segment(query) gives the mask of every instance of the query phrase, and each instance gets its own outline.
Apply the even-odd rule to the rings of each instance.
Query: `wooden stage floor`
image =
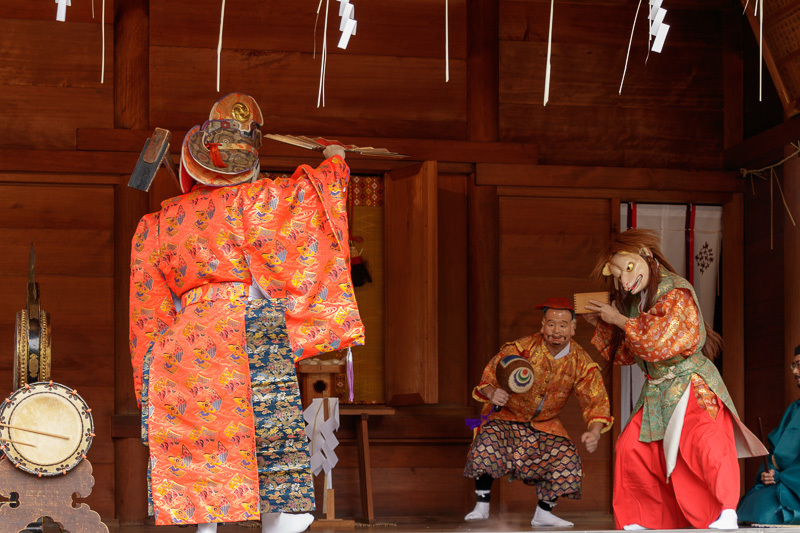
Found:
[[[356,522],[354,528],[327,528],[315,527],[306,531],[313,533],[440,533],[463,532],[488,533],[512,533],[537,531],[582,533],[615,532],[611,515],[594,514],[564,513],[562,517],[575,523],[574,527],[565,529],[549,528],[535,528],[530,525],[531,516],[523,514],[513,514],[501,517],[497,515],[484,522],[465,522],[459,517],[403,517],[382,521],[369,525]],[[195,527],[159,526],[121,526],[113,522],[106,522],[110,533],[194,533]],[[787,532],[800,533],[800,527],[779,527],[773,528],[751,527],[740,527],[740,531],[750,533],[770,533]],[[260,533],[260,528],[246,525],[226,524],[218,528],[218,533]],[[685,530],[651,530],[655,531],[689,533],[695,531],[705,531],[720,533],[719,530]],[[59,528],[45,527],[43,533],[57,533]]]

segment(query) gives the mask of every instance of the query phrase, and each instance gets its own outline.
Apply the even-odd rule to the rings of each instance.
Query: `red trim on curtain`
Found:
[[[686,279],[694,286],[694,258],[695,222],[696,206],[693,204],[688,204],[686,207],[686,255],[685,259],[686,263]]]

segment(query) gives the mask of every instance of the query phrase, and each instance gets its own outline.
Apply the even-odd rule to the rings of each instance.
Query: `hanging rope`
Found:
[[[773,184],[777,186],[785,209],[793,225],[797,226],[793,216],[786,200],[775,169],[783,164],[790,159],[800,154],[800,141],[791,144],[795,151],[778,162],[762,168],[752,170],[741,168],[740,172],[743,178],[750,178],[752,193],[755,197],[754,178],[767,179],[764,173],[769,172],[770,188],[770,249],[773,250],[774,219],[773,204],[774,206],[773,191]]]

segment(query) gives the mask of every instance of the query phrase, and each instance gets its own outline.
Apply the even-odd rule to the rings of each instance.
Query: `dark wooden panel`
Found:
[[[109,187],[71,187],[34,184],[30,186],[18,185],[0,186],[0,228],[35,228],[39,229],[54,228],[107,230],[113,226],[113,189]],[[26,251],[23,255],[26,266],[28,255]]]
[[[58,274],[63,275],[112,276],[114,259],[111,252],[113,241],[112,231],[105,229],[63,229],[57,228],[27,229],[3,228],[0,232],[0,270],[6,274],[27,275],[28,263],[27,259],[32,243],[36,249],[36,275]]]
[[[411,0],[402,2],[363,2],[353,3],[358,26],[356,35],[351,38],[345,51],[336,46],[341,33],[339,29],[338,2],[331,2],[328,18],[328,52],[333,63],[335,56],[345,54],[360,54],[413,57],[432,57],[441,59],[440,69],[444,81],[445,25],[444,3],[437,0]],[[226,4],[223,48],[249,50],[255,55],[260,51],[280,50],[313,53],[316,34],[316,51],[319,58],[325,19],[325,3],[323,3],[315,29],[317,2],[293,3],[272,2]],[[218,40],[220,4],[217,0],[202,0],[195,2],[184,0],[173,0],[168,2],[154,2],[151,6],[151,43],[156,46],[166,46],[216,49]],[[450,60],[466,58],[466,0],[449,0]]]
[[[626,51],[637,6],[628,2],[599,2],[595,1],[579,2],[571,1],[555,5],[553,43],[613,45]],[[722,16],[719,4],[698,3],[687,0],[682,5],[678,2],[669,2],[666,23],[670,24],[671,29],[662,54],[651,54],[651,67],[657,67],[661,61],[671,61],[671,52],[675,48],[689,46],[693,48],[721,48]],[[500,36],[501,41],[547,41],[550,11],[550,2],[544,1],[501,1]],[[641,15],[647,11],[643,5],[634,35],[633,47],[643,50],[647,49],[646,17]],[[614,72],[621,74],[623,62]],[[670,58],[659,61],[659,57]]]
[[[592,106],[657,108],[663,113],[672,108],[722,111],[723,100],[720,86],[722,82],[722,53],[720,49],[686,47],[668,48],[669,66],[658,64],[658,54],[653,54],[645,65],[646,47],[632,49],[622,93],[619,90],[627,49],[621,46],[565,42],[553,44],[551,56],[551,79],[548,105]],[[548,42],[540,42],[509,41],[501,43],[500,64],[500,103],[542,105]]]
[[[552,236],[567,235],[607,235],[608,201],[590,199],[518,198],[505,197],[500,199],[500,237],[513,234],[520,235],[548,235]],[[538,250],[531,248],[528,253],[534,256],[538,255]],[[510,257],[506,259],[514,261],[517,257]]]
[[[245,51],[222,51],[221,93],[237,90],[254,96],[264,112],[266,132],[320,135],[464,139],[466,135],[465,60],[451,60],[451,81],[444,83],[440,59],[402,57],[387,61],[382,57],[347,55],[331,56],[327,64],[326,87],[326,107],[316,108],[319,80],[319,62],[308,53],[286,52],[266,52],[252,56]],[[214,51],[179,48],[152,47],[150,60],[151,100],[150,124],[170,129],[187,129],[202,122],[219,96],[215,93],[216,59]]]
[[[37,169],[41,163],[46,168],[49,161],[27,158],[24,148],[35,148],[45,150],[72,150],[75,146],[75,130],[80,127],[106,128],[113,126],[112,87],[108,85],[100,88],[25,86],[8,85],[5,76],[0,87],[0,105],[4,110],[4,120],[6,124],[17,124],[25,127],[5,127],[0,132],[0,148],[13,149],[13,153],[0,155],[0,168],[7,170],[20,170],[29,171]],[[69,170],[55,165],[50,169],[56,172]],[[83,160],[87,167],[92,168],[92,160]],[[12,164],[1,164],[6,156]]]
[[[438,232],[439,253],[438,283],[439,289],[438,310],[439,332],[439,403],[453,403],[465,404],[469,398],[468,387],[468,349],[467,312],[468,308],[467,251],[467,177],[462,175],[440,175],[438,177]]]
[[[607,236],[595,235],[504,235],[501,241],[501,257],[509,259],[501,262],[501,278],[531,276],[536,277],[552,275],[555,271],[566,277],[581,277],[588,276],[600,250],[607,240]]]
[[[41,306],[50,313],[53,327],[67,327],[95,324],[99,326],[110,326],[113,322],[113,279],[104,277],[48,276],[36,276],[36,281],[40,284]],[[0,299],[0,316],[4,317],[3,322],[13,322],[17,310],[25,307],[28,276],[11,276],[4,277],[2,291],[5,297]]]
[[[53,21],[0,19],[3,29],[0,35],[0,54],[4,58],[0,65],[0,77],[6,85],[63,88],[77,88],[104,89],[110,98],[113,85],[113,24],[106,24],[105,41],[105,64],[106,68],[104,84],[101,84],[102,39],[100,23],[61,23]],[[17,103],[29,120],[36,117],[53,119],[42,114],[42,110],[30,104],[27,97]],[[70,103],[59,100],[58,104],[66,107]],[[98,111],[89,109],[89,116]]]
[[[540,143],[539,163],[546,164],[589,165],[657,168],[664,167],[706,169],[720,169],[722,141],[721,134],[722,126],[722,112],[672,109],[667,112],[657,107],[645,108],[570,106],[508,104],[500,102],[500,136],[502,140]]]
[[[582,197],[597,198],[605,197],[606,191],[593,192],[589,189],[619,189],[615,194],[624,199],[630,198],[631,190],[670,191],[741,191],[745,188],[738,172],[722,171],[696,171],[675,169],[603,167],[560,165],[531,165],[478,163],[476,167],[477,181],[481,184],[561,188],[576,188],[575,194]],[[533,190],[524,195],[522,189],[505,191],[504,196],[535,196],[539,191]]]

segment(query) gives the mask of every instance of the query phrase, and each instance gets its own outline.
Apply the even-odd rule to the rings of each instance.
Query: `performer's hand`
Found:
[[[330,144],[323,149],[323,154],[326,159],[333,157],[335,155],[340,155],[345,160],[345,152],[344,147],[338,144]]]
[[[585,308],[597,312],[600,319],[607,323],[612,324],[624,329],[627,318],[616,308],[616,302],[612,302],[612,306],[595,300],[589,300],[590,304],[584,306]]]
[[[587,313],[581,315],[585,320],[593,326],[596,326],[599,320],[599,315],[596,313]]]
[[[776,472],[772,469],[761,473],[761,480],[764,485],[770,485],[775,484],[774,473]]]
[[[495,405],[503,407],[508,401],[511,395],[506,391],[500,388],[496,388],[489,398],[491,402]]]
[[[599,441],[600,433],[599,431],[587,431],[581,435],[581,440],[589,453],[593,453],[597,449]]]

